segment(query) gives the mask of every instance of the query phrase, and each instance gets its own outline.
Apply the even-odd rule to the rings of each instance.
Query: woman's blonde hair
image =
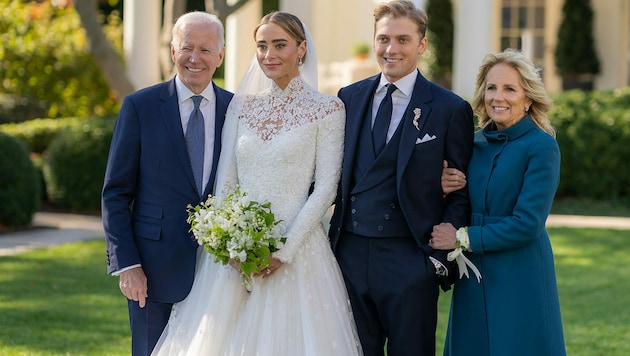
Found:
[[[485,96],[486,78],[488,71],[497,64],[505,64],[510,66],[516,70],[519,74],[521,79],[521,84],[525,91],[526,95],[532,102],[527,113],[531,116],[533,122],[541,129],[555,137],[555,130],[552,126],[546,114],[552,106],[552,101],[549,97],[539,74],[532,62],[520,52],[512,49],[507,49],[497,54],[488,54],[483,60],[478,73],[476,81],[476,86],[472,103],[473,110],[478,117],[478,125],[483,128],[488,125],[491,121],[485,108],[485,104],[484,100]]]

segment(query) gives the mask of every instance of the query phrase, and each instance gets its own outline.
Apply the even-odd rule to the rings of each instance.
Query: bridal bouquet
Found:
[[[267,267],[271,261],[271,254],[281,248],[286,239],[276,234],[276,227],[279,222],[271,211],[269,202],[262,203],[251,200],[246,193],[237,188],[234,193],[228,195],[225,199],[219,200],[215,197],[210,195],[206,201],[196,206],[189,205],[187,210],[189,214],[187,221],[191,226],[190,230],[199,244],[209,253],[214,256],[215,262],[225,265],[231,262],[239,267],[244,286],[250,291],[253,284],[253,275],[260,272],[262,268]]]

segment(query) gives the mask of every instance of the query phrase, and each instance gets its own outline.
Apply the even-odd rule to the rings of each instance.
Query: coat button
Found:
[[[350,198],[352,202],[356,201],[356,197],[354,196],[353,196]]]
[[[377,228],[379,232],[381,232],[385,229],[384,228],[383,226],[378,226],[378,228]]]
[[[351,213],[354,214],[356,214],[356,209],[352,208],[354,209],[351,209]]]
[[[356,221],[354,221],[353,224],[354,227],[357,227],[358,226],[358,222]]]
[[[390,220],[390,215],[389,214],[385,214],[384,216],[384,220]]]
[[[396,204],[395,203],[391,203],[390,206],[392,209],[396,209]]]

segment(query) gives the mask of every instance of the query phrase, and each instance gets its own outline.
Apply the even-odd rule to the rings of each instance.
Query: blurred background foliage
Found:
[[[116,114],[118,106],[101,71],[89,54],[88,43],[76,10],[59,5],[64,1],[28,1],[0,0],[0,31],[1,35],[0,62],[0,123],[25,121],[33,118],[82,117],[104,116]],[[101,18],[105,35],[121,54],[122,48],[122,27],[119,12],[114,10]]]

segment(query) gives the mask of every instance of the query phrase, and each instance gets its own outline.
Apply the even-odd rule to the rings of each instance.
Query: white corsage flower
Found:
[[[452,251],[448,253],[447,258],[449,262],[455,260],[458,266],[460,277],[461,279],[464,275],[469,279],[468,266],[472,269],[479,283],[482,277],[480,272],[476,266],[464,255],[463,251],[470,251],[470,241],[466,226],[461,228],[456,231],[456,243],[458,247]]]

